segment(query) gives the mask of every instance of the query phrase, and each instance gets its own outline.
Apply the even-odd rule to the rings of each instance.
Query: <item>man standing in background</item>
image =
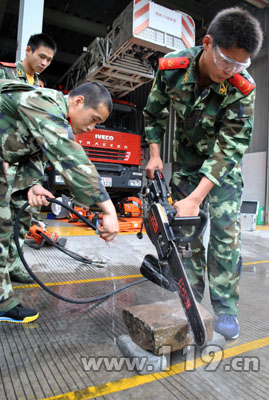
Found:
[[[51,63],[55,55],[57,50],[57,46],[55,42],[49,35],[42,33],[31,36],[27,44],[26,51],[26,55],[23,61],[18,61],[15,63],[10,63],[0,62],[0,79],[18,79],[30,84],[40,86],[39,81],[39,76]]]

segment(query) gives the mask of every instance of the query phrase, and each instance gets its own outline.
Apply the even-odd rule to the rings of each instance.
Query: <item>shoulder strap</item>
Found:
[[[0,69],[2,66],[2,71],[6,71],[3,73],[5,74],[5,78],[10,79],[16,79],[16,69],[17,65],[15,63],[1,62],[0,63]]]
[[[14,63],[4,62],[0,61],[0,64],[5,67],[14,68],[16,68],[16,64]]]
[[[238,73],[236,73],[233,77],[229,79],[229,82],[234,86],[246,96],[255,88],[255,85],[248,80],[244,77]]]
[[[178,69],[182,69],[187,67],[189,63],[189,61],[187,57],[174,57],[170,58],[160,58],[159,61],[159,70]]]

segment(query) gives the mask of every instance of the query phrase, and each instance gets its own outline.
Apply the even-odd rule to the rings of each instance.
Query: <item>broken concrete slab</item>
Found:
[[[195,346],[196,348],[195,353],[196,357],[200,357],[202,358],[207,356],[211,353],[215,353],[219,351],[223,351],[225,349],[226,345],[226,341],[223,335],[220,334],[214,331],[213,332],[213,337],[212,339],[207,341],[206,345],[202,346]],[[193,354],[193,346],[186,346],[182,351],[183,356]]]
[[[133,341],[129,335],[120,335],[117,340],[118,347],[124,356],[130,359],[130,364],[138,374],[142,375],[166,371],[171,367],[171,354],[166,353],[167,350],[171,349],[170,345],[167,349],[163,349],[163,354],[159,356],[143,349]],[[210,354],[212,359],[214,353],[225,350],[226,342],[224,337],[214,331],[212,340],[208,341],[206,346],[201,347],[196,345],[189,345],[174,353],[176,355],[177,362],[186,361],[190,362],[195,359],[200,358],[203,360]],[[195,364],[191,363],[191,367]]]
[[[120,350],[124,356],[129,358],[132,362],[133,367],[139,374],[143,375],[148,374],[165,371],[167,367],[167,360],[165,355],[157,356],[150,352],[143,349],[139,346],[131,339],[129,335],[122,335],[117,338],[117,343]]]
[[[149,351],[158,356],[162,354],[166,351],[171,352],[182,349],[188,345],[193,343],[193,336],[186,316],[182,305],[179,299],[175,298],[166,301],[128,307],[123,310],[123,318],[131,338],[138,345],[145,350]],[[213,318],[209,312],[202,306],[198,304],[206,329],[208,342],[213,339]]]

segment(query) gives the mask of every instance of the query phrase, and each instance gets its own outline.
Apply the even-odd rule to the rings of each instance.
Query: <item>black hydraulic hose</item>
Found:
[[[76,260],[85,264],[89,264],[91,265],[93,264],[92,260],[87,259],[83,257],[82,257],[68,249],[65,248],[52,240],[42,232],[39,232],[40,236],[46,241],[56,248],[72,258]]]
[[[55,293],[38,278],[31,269],[24,257],[23,253],[20,246],[19,239],[19,223],[22,215],[25,209],[30,205],[27,201],[21,208],[18,213],[16,217],[14,228],[14,237],[18,253],[24,266],[32,278],[47,292],[57,298],[63,301],[75,304],[85,304],[95,302],[104,299],[113,295],[134,285],[144,282],[149,281],[145,278],[140,280],[129,284],[124,286],[123,287],[100,296],[94,297],[87,300],[76,300],[70,299]],[[96,226],[90,222],[87,218],[84,217],[70,206],[59,201],[55,199],[46,198],[47,201],[55,203],[65,208],[75,215],[86,224],[90,227],[96,230]]]

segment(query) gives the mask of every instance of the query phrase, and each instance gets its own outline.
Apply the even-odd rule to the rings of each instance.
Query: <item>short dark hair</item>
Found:
[[[243,49],[251,56],[255,56],[259,51],[262,45],[263,37],[263,33],[259,21],[254,17],[245,9],[238,7],[233,7],[224,9],[217,13],[209,25],[207,32],[208,35],[212,36],[213,40],[213,44],[226,49],[234,47]]]
[[[39,34],[31,35],[28,41],[27,46],[30,46],[33,52],[41,46],[47,47],[53,50],[55,56],[55,54],[57,50],[57,46],[56,43],[49,35],[42,33]]]
[[[75,88],[70,91],[69,96],[74,97],[80,95],[84,95],[84,108],[92,108],[96,110],[100,104],[100,103],[104,103],[108,110],[110,114],[112,110],[112,100],[111,96],[109,92],[103,85],[98,82],[88,82],[83,84],[82,84]]]

